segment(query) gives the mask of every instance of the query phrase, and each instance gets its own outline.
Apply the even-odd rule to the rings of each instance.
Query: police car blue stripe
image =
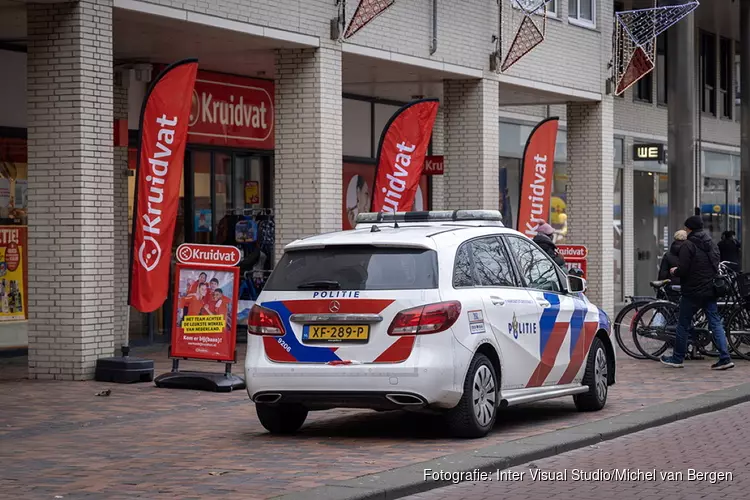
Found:
[[[294,333],[290,321],[291,313],[282,301],[262,303],[262,306],[275,311],[279,314],[287,333],[282,338],[290,348],[289,352],[298,362],[325,363],[331,361],[338,361],[342,360],[328,347],[314,347],[301,344]]]
[[[549,340],[558,317],[560,310],[560,299],[557,294],[545,293],[543,298],[550,303],[550,306],[543,311],[540,320],[540,356],[544,352],[546,345]]]

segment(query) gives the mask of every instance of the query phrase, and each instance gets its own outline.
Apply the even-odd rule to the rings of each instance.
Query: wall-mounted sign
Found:
[[[425,159],[425,167],[423,171],[424,175],[444,175],[444,158],[441,154],[441,156],[427,156]]]
[[[666,156],[665,145],[663,144],[633,144],[633,161],[657,161],[661,162],[665,161]]]

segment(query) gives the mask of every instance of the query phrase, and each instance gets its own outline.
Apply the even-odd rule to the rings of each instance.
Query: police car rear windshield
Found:
[[[270,291],[332,290],[405,290],[434,289],[438,287],[438,275],[437,254],[434,250],[415,248],[388,248],[360,245],[356,246],[328,246],[324,248],[289,251],[282,258],[263,289]]]

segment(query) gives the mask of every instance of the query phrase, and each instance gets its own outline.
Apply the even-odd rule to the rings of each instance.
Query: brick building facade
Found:
[[[352,205],[348,170],[370,173],[381,128],[394,109],[417,96],[440,98],[441,107],[433,136],[432,153],[445,156],[445,174],[424,181],[424,208],[498,208],[501,175],[518,176],[515,153],[506,151],[508,125],[523,128],[553,114],[561,117],[561,174],[565,241],[589,247],[589,297],[609,311],[635,288],[639,266],[633,227],[636,207],[630,194],[637,182],[628,152],[636,142],[666,140],[666,113],[653,98],[651,105],[634,102],[631,90],[623,98],[613,97],[608,84],[614,2],[603,0],[551,0],[545,41],[504,74],[490,69],[490,54],[499,47],[506,51],[522,16],[507,0],[437,0],[435,20],[431,2],[398,2],[347,42],[332,39],[332,20],[342,15],[340,26],[352,15],[357,2],[325,0],[241,0],[237,1],[97,0],[37,4],[0,0],[0,65],[7,64],[15,78],[0,96],[0,131],[25,137],[28,151],[28,322],[0,325],[0,348],[23,344],[19,329],[27,331],[30,375],[35,378],[80,379],[91,377],[96,358],[111,355],[120,344],[140,338],[143,331],[168,331],[164,317],[133,315],[126,326],[128,207],[132,202],[132,176],[128,176],[128,146],[114,141],[112,121],[127,119],[133,136],[144,89],[161,64],[196,56],[205,74],[226,74],[273,83],[274,142],[270,150],[252,145],[219,147],[198,141],[186,157],[182,240],[216,241],[218,218],[229,216],[240,185],[254,184],[264,198],[257,207],[273,211],[275,244],[269,264],[293,238],[342,228],[342,209]],[[730,154],[739,147],[739,122],[716,119],[703,122],[704,139]],[[205,235],[200,230],[198,213],[213,218]],[[612,237],[619,216],[620,246]],[[731,27],[714,30],[734,40]],[[650,83],[656,92],[658,73]],[[725,0],[720,9],[734,8]]]

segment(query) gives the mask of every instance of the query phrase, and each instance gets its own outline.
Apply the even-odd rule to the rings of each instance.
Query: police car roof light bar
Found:
[[[502,222],[502,214],[496,210],[455,210],[453,211],[432,211],[410,212],[382,212],[378,213],[372,212],[358,214],[356,218],[356,224],[396,223],[401,222],[407,223],[412,222],[438,222],[483,221]]]

